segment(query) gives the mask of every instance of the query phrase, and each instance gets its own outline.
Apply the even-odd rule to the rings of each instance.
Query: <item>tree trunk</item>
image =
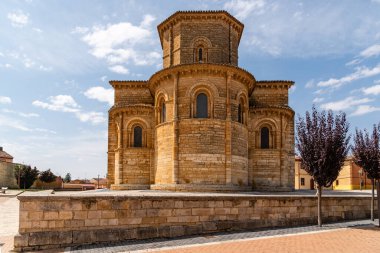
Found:
[[[378,214],[379,226],[380,228],[380,199],[379,195],[380,189],[380,179],[378,179],[377,182],[377,202]]]
[[[374,221],[374,193],[375,183],[374,179],[371,179],[372,187],[371,203],[371,220]]]
[[[321,227],[322,225],[322,208],[321,203],[322,191],[322,187],[319,185],[317,185],[317,189],[318,203],[318,226]]]

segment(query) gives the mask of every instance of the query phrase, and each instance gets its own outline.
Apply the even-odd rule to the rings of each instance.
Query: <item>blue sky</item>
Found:
[[[112,104],[113,93],[108,80],[145,80],[162,67],[160,44],[156,27],[162,21],[177,10],[227,10],[246,25],[239,49],[239,66],[249,71],[259,80],[293,80],[297,84],[291,89],[290,104],[297,114],[304,115],[305,111],[311,109],[313,103],[319,108],[346,112],[351,125],[351,132],[356,128],[369,128],[380,119],[380,0],[312,1],[231,0],[225,1],[156,1],[87,0],[75,1],[3,0],[0,4],[0,146],[15,157],[15,161],[30,164],[42,170],[50,168],[57,174],[64,176],[69,171],[74,178],[104,176],[106,172],[107,130],[107,112]]]

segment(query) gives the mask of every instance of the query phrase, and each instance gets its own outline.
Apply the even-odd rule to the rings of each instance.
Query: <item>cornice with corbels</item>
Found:
[[[286,106],[259,106],[261,107],[250,106],[249,111],[250,114],[269,115],[283,115],[289,118],[293,118],[295,113],[290,107]]]
[[[284,89],[284,88],[288,89],[292,86],[294,85],[294,81],[286,80],[264,80],[262,81],[257,81],[255,87],[256,88],[262,88],[279,89]]]
[[[127,115],[131,115],[148,116],[152,115],[153,112],[154,114],[154,106],[150,105],[138,104],[134,104],[136,105],[116,105],[112,107],[109,111],[110,116],[113,117],[121,113],[125,113]]]
[[[147,88],[148,86],[148,84],[146,80],[128,80],[122,81],[116,80],[113,80],[109,81],[110,85],[115,89],[124,88]]]
[[[205,20],[205,21],[210,20],[221,20],[225,22],[233,28],[238,34],[239,42],[244,28],[244,24],[243,24],[238,20],[226,11],[222,10],[217,11],[178,11],[170,16],[157,26],[157,29],[160,37],[161,45],[163,45],[163,41],[162,37],[164,32],[177,24],[182,21]]]
[[[177,65],[167,68],[161,70],[152,75],[148,82],[153,95],[154,91],[161,82],[166,80],[175,78],[178,74],[179,77],[191,75],[192,76],[199,74],[203,74],[221,76],[234,79],[246,85],[251,92],[256,82],[256,81],[253,75],[247,71],[239,67],[227,64],[196,63],[194,64],[185,64]]]

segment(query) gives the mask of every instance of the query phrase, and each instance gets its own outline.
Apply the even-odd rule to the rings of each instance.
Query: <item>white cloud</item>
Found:
[[[107,80],[107,76],[103,76],[100,78],[102,82],[105,82]]]
[[[90,29],[86,27],[82,27],[78,26],[74,28],[71,32],[73,34],[84,34],[88,32],[89,30]]]
[[[42,33],[43,31],[39,28],[34,27],[33,30],[38,33]]]
[[[321,105],[321,108],[324,109],[328,110],[339,111],[343,110],[350,109],[354,106],[355,106],[371,102],[374,100],[372,99],[366,98],[358,99],[354,97],[350,96],[342,100],[333,102],[326,103]]]
[[[355,59],[351,61],[346,63],[345,65],[348,66],[350,66],[358,64],[362,62],[363,61],[359,59]]]
[[[11,104],[12,102],[11,98],[9,97],[4,96],[0,96],[0,104]]]
[[[314,79],[311,79],[313,80],[309,80],[306,84],[305,86],[306,88],[310,88],[314,87],[315,83]]]
[[[156,38],[152,36],[152,30],[151,25],[155,18],[153,15],[145,15],[140,25],[136,26],[128,22],[124,22],[113,24],[109,24],[106,26],[95,26],[88,30],[76,27],[75,32],[84,34],[82,40],[90,46],[90,53],[97,58],[106,60],[110,70],[117,73],[128,74],[130,70],[124,65],[132,64],[141,66],[154,65],[161,59],[161,54],[152,49],[153,42],[156,42]]]
[[[43,65],[40,65],[39,68],[40,70],[45,71],[51,71],[52,69],[52,67],[47,67]]]
[[[360,57],[361,56],[365,58],[367,58],[380,55],[380,44],[377,44],[373,45],[367,48],[360,53]]]
[[[73,98],[69,95],[58,95],[56,96],[52,96],[48,98],[49,102],[50,103],[42,102],[38,100],[32,102],[34,106],[53,111],[56,111],[72,113],[82,122],[89,122],[93,124],[104,123],[107,120],[102,112],[83,112],[80,107]]]
[[[93,124],[97,124],[102,123],[106,121],[106,118],[105,118],[103,113],[101,112],[78,112],[80,113],[76,113],[77,119],[78,117],[80,121],[85,122],[90,122]]]
[[[291,94],[295,92],[296,88],[296,86],[295,85],[291,86],[291,88],[289,90],[290,95]]]
[[[54,111],[71,112],[79,112],[80,107],[71,96],[67,95],[59,95],[55,96],[52,96],[48,98],[48,99],[50,103],[40,102],[42,101],[37,100],[32,103],[35,106]]]
[[[363,89],[363,93],[367,95],[380,95],[380,84],[372,86],[371,86]]]
[[[32,68],[36,63],[32,60],[31,59],[26,57],[23,61],[24,66],[27,68]]]
[[[98,86],[96,87],[92,87],[87,90],[84,94],[87,97],[91,99],[95,99],[101,102],[106,102],[110,105],[113,105],[114,101],[114,92],[112,88],[110,89],[106,89],[102,87]]]
[[[121,74],[128,74],[129,72],[129,70],[123,66],[121,65],[117,65],[109,67],[109,70],[116,73]]]
[[[39,117],[39,114],[33,113],[27,113],[19,112],[11,110],[6,109],[2,109],[3,112],[17,115],[22,117],[27,118]]]
[[[156,19],[155,17],[149,14],[146,15],[145,14],[142,23],[141,21],[140,27],[150,27],[152,25],[153,21],[157,20]]]
[[[324,98],[317,97],[313,99],[313,103],[320,103],[324,101]]]
[[[380,107],[375,107],[367,105],[361,105],[350,115],[353,116],[358,116],[366,114],[377,111],[380,111]]]
[[[334,78],[331,78],[326,81],[324,81],[318,82],[317,86],[322,87],[330,87],[337,88],[343,85],[351,82],[357,80],[373,76],[380,74],[380,64],[377,65],[377,66],[371,69],[364,66],[362,67],[357,67],[355,72],[343,77],[338,79]]]
[[[12,26],[21,28],[28,24],[29,20],[29,15],[24,13],[23,11],[19,10],[18,11],[12,12],[7,15],[8,18],[11,22]]]
[[[254,12],[258,13],[262,13],[264,5],[266,4],[264,0],[249,0],[251,1],[245,0],[232,0],[224,4],[224,9],[226,9],[232,12],[237,18],[242,20],[246,18]]]
[[[125,22],[123,23],[113,24],[106,27],[93,27],[92,31],[83,37],[83,41],[92,47],[91,53],[98,58],[102,58],[113,52],[114,47],[120,46],[126,44],[133,45],[142,41],[150,37],[151,33],[148,29],[137,26],[135,26],[130,23]]]

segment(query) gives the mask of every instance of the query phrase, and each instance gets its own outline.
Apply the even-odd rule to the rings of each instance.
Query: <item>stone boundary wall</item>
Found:
[[[32,196],[20,195],[20,214],[19,233],[14,239],[15,251],[36,250],[102,242],[109,242],[134,239],[167,238],[225,231],[252,230],[260,228],[295,226],[317,223],[317,200],[315,196],[268,196],[236,194],[222,195],[211,194],[197,195],[184,195],[164,194],[160,196],[139,194],[129,196],[125,193],[121,195],[58,195]],[[369,218],[371,197],[353,196],[325,196],[323,200],[323,206],[324,222]]]

